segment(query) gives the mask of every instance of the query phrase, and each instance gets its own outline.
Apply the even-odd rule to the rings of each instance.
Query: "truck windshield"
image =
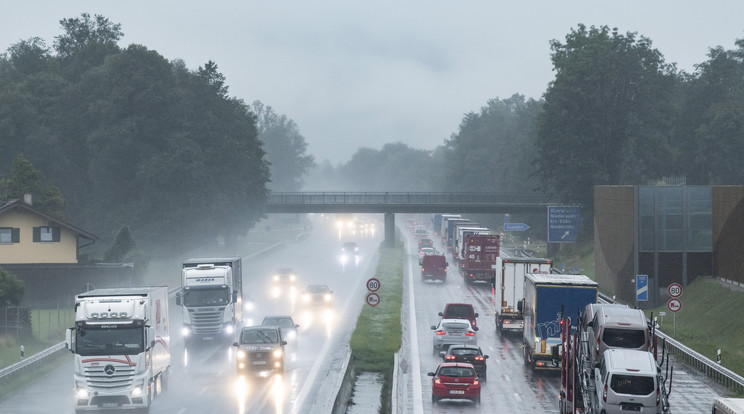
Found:
[[[184,306],[214,306],[225,305],[229,303],[230,294],[226,285],[214,288],[208,288],[190,289],[184,290],[183,299]]]
[[[142,326],[126,325],[110,325],[92,326],[88,325],[78,328],[76,334],[76,353],[83,356],[96,355],[109,355],[113,354],[124,355],[135,355],[144,351],[144,329]]]

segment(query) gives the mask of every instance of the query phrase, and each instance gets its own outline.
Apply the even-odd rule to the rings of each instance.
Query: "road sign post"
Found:
[[[674,297],[668,300],[667,306],[670,311],[673,312],[673,326],[674,324],[673,332],[673,336],[676,337],[676,316],[677,312],[681,309],[682,305],[680,300],[678,298]],[[681,295],[681,289],[679,294]]]

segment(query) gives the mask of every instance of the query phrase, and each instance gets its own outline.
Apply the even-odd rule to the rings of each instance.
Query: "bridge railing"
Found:
[[[481,192],[277,192],[269,194],[267,203],[272,204],[484,204],[513,203],[517,204],[526,203],[548,203],[548,198],[546,194],[538,193],[527,193],[523,194],[507,193],[502,194]]]

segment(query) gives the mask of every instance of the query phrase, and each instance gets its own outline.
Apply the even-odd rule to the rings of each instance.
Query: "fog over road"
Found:
[[[297,346],[287,346],[285,375],[258,381],[240,382],[235,371],[234,349],[227,343],[206,343],[186,349],[179,334],[180,310],[171,300],[170,309],[171,324],[172,368],[168,390],[154,400],[151,410],[152,414],[253,413],[330,413],[336,390],[334,386],[341,379],[343,362],[348,352],[348,341],[366,292],[363,282],[375,272],[377,251],[383,238],[382,227],[378,225],[376,233],[367,237],[339,235],[332,221],[315,214],[312,229],[305,237],[274,252],[244,260],[244,293],[256,300],[256,308],[245,318],[259,324],[264,315],[293,314],[301,326]],[[408,400],[399,402],[400,412],[461,413],[558,413],[559,373],[531,371],[523,364],[520,334],[499,335],[495,328],[490,287],[465,285],[451,259],[446,284],[424,283],[420,280],[416,248],[405,226],[404,215],[396,218],[409,251],[405,271],[413,284],[415,327],[404,330],[405,341],[411,343],[409,334],[416,335],[417,348],[416,357],[407,356],[411,370],[417,370],[418,384],[413,384],[407,374]],[[436,368],[440,358],[432,354],[432,325],[438,321],[438,314],[447,302],[470,302],[479,314],[478,344],[488,356],[488,380],[483,385],[481,406],[465,402],[443,401],[435,407],[431,402],[431,377],[425,375]],[[72,385],[72,358],[69,354],[68,361],[48,374],[0,402],[0,414],[73,413]],[[333,290],[336,302],[333,320],[325,321],[315,315],[312,319],[289,302],[272,299],[270,293],[270,276],[279,267],[290,267],[296,270],[299,279],[296,287],[301,291],[308,283],[326,283]],[[714,396],[725,394],[725,390],[680,364],[675,364],[671,401],[673,413],[695,413],[708,412]],[[352,263],[342,266],[339,260],[341,242],[355,240],[360,245],[361,255],[358,265]]]
[[[374,233],[352,235],[347,232],[340,235],[331,219],[324,219],[316,215],[313,219],[313,228],[304,237],[273,252],[254,258],[244,259],[243,266],[244,293],[255,300],[255,309],[243,317],[246,324],[259,324],[264,316],[291,314],[300,325],[297,343],[286,346],[285,375],[258,380],[240,381],[236,374],[234,349],[231,345],[232,340],[220,342],[204,342],[186,349],[180,334],[180,310],[173,299],[170,303],[172,366],[167,390],[155,398],[150,410],[151,414],[257,413],[328,413],[335,397],[333,385],[341,381],[340,369],[348,351],[348,342],[364,298],[364,283],[376,266],[376,257],[382,235],[381,227]],[[42,378],[18,391],[0,403],[0,412],[4,414],[74,413],[72,355],[68,361]],[[335,301],[333,312],[328,313],[318,310],[305,312],[297,301],[271,298],[271,278],[276,268],[292,267],[298,275],[295,290],[297,296],[310,283],[326,284],[334,291]],[[356,241],[361,248],[358,263],[351,262],[344,265],[340,262],[340,246],[343,241]]]

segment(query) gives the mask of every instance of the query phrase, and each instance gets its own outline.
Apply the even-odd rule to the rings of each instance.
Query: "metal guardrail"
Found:
[[[744,393],[744,378],[732,371],[722,366],[701,354],[684,345],[656,328],[657,337],[664,339],[668,352],[689,366],[698,370],[718,383],[738,393]],[[600,299],[608,303],[615,303],[613,299],[603,294],[599,293]]]
[[[56,357],[62,352],[67,350],[65,342],[61,342],[53,346],[11,365],[0,370],[0,379],[4,380],[8,377],[15,375],[25,370],[39,367],[46,364]]]

